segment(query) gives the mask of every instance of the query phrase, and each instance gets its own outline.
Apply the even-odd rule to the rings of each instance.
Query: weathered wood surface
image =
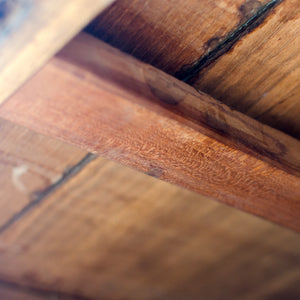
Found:
[[[62,1],[58,0],[0,0],[0,7],[0,103],[10,95],[30,76],[34,73],[97,14],[113,1],[109,0],[66,0]]]
[[[82,34],[75,39],[38,74],[1,107],[0,116],[51,136],[60,138],[159,178],[179,185],[294,229],[300,230],[299,206],[300,202],[299,157],[299,141],[230,109],[204,94],[200,94],[191,87],[148,65],[143,64],[111,47],[89,36]]]
[[[294,232],[205,198],[199,195],[129,169],[107,160],[99,158],[94,160],[62,186],[16,223],[0,234],[0,280],[26,286],[60,295],[72,295],[77,299],[153,299],[224,299],[224,294],[229,299],[297,299],[300,292],[300,236]]]
[[[183,1],[160,0],[138,1],[119,0],[97,18],[86,30],[91,33],[119,48],[171,74],[185,77],[194,72],[200,72],[198,79],[190,83],[225,103],[267,124],[300,138],[300,106],[299,95],[300,35],[299,0],[273,1]]]
[[[115,47],[173,75],[183,67],[193,63],[200,57],[216,46],[219,40],[224,37],[256,13],[267,1],[221,0],[222,1],[199,0],[154,0],[144,1],[118,0],[96,18],[86,29],[90,33],[109,43]]]
[[[18,215],[21,210],[26,206],[38,200],[45,190],[59,181],[70,168],[75,165],[85,157],[86,152],[66,143],[46,137],[11,123],[0,118],[0,216],[0,231],[5,224],[14,216]]]
[[[300,81],[300,4],[298,0],[286,0],[276,7],[260,27],[238,41],[233,50],[223,55],[208,68],[201,71],[194,85],[198,88],[236,109],[268,124],[278,128],[300,138]]]

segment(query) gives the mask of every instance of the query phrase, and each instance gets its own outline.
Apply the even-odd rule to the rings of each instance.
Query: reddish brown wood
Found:
[[[1,107],[0,112],[1,116],[51,136],[60,138],[106,157],[120,162],[156,177],[179,185],[294,229],[300,230],[299,206],[300,202],[299,157],[300,145],[299,141],[230,109],[204,94],[198,92],[191,87],[152,67],[144,64],[93,38],[83,34],[74,40],[38,74]]]
[[[88,153],[71,145],[58,140],[49,138],[0,118],[0,231],[14,218],[26,207],[38,200],[47,189],[61,180],[68,170],[79,163]]]
[[[211,300],[230,299],[262,300],[269,299],[296,299],[300,292],[300,235],[295,232],[226,206],[186,190],[151,177],[99,157],[91,162],[83,169],[45,199],[33,210],[0,234],[0,299],[7,300],[6,294],[1,298],[1,284],[2,280],[12,285],[25,286],[47,292],[47,299],[65,299],[64,295],[74,295],[76,300],[91,300],[101,299],[118,300],[207,299]]]

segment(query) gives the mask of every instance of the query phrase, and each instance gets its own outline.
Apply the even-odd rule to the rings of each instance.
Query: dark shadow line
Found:
[[[97,154],[88,153],[83,159],[63,173],[62,177],[54,183],[42,191],[35,194],[33,200],[16,213],[9,219],[0,227],[0,235],[26,214],[46,199],[46,197],[55,191],[64,184],[81,171],[86,165],[97,157]]]

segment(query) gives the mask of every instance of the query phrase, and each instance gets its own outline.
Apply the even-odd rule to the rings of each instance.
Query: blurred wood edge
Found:
[[[47,135],[61,139],[165,181],[173,183],[295,230],[300,232],[300,178],[300,142],[293,138],[229,108],[220,102],[153,67],[137,60],[82,32],[73,40],[37,74],[0,107],[0,116],[9,120]]]
[[[109,4],[113,2],[111,0],[67,0],[63,1],[55,0],[48,1],[28,0],[2,0],[0,3],[0,45],[1,49],[0,62],[0,104],[9,96],[44,64],[90,21]]]

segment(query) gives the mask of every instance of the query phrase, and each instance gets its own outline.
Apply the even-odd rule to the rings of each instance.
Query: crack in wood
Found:
[[[9,219],[0,227],[0,234],[2,234],[26,214],[33,210],[35,207],[41,203],[51,194],[64,184],[68,182],[72,177],[76,175],[88,164],[96,158],[97,158],[97,154],[88,153],[84,158],[75,165],[70,168],[64,172],[62,176],[55,182],[42,191],[37,192],[33,194],[33,200],[16,213]]]
[[[258,10],[256,14],[255,14],[236,29],[228,35],[222,40],[211,50],[207,53],[200,57],[198,60],[191,64],[182,67],[179,71],[174,74],[176,78],[185,82],[189,82],[193,80],[193,78],[205,68],[207,67],[228,51],[243,37],[251,32],[259,26],[266,18],[269,15],[273,8],[280,4],[284,0],[272,0]]]

